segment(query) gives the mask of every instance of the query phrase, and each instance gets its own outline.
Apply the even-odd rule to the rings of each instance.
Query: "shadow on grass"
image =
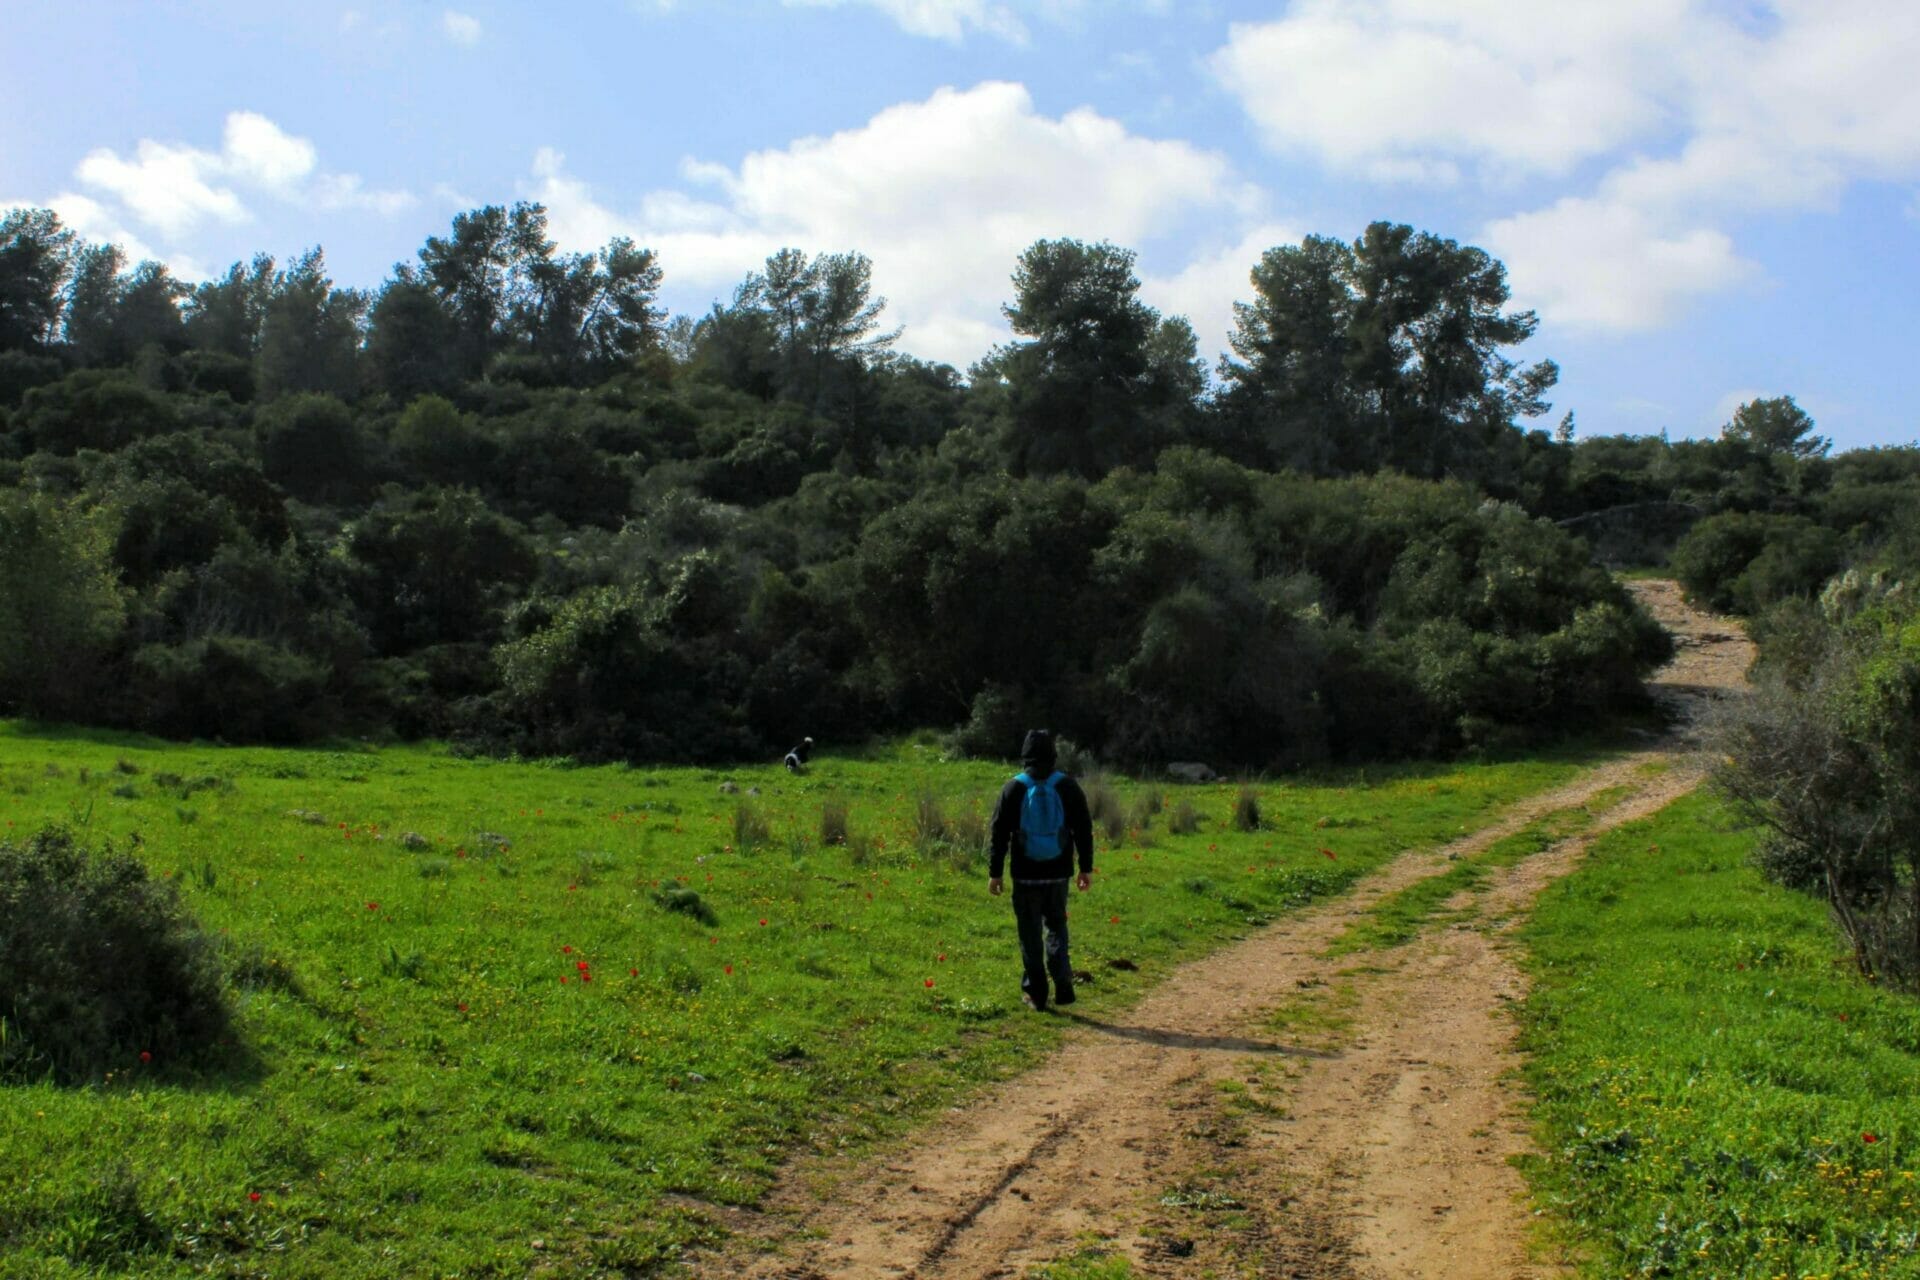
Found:
[[[1155,1028],[1103,1022],[1085,1015],[1062,1011],[1063,1017],[1098,1033],[1164,1047],[1316,1059],[1334,1059],[1341,1056],[1338,1052],[1309,1048],[1238,1036],[1204,1035]]]
[[[46,1066],[43,1058],[37,1071],[31,1062],[0,1073],[0,1090],[12,1086],[39,1086],[72,1091],[164,1089],[196,1094],[249,1093],[255,1091],[272,1071],[269,1062],[252,1046],[238,1040],[188,1061],[139,1064],[135,1061],[113,1068],[109,1076],[104,1067],[82,1073],[59,1073]]]

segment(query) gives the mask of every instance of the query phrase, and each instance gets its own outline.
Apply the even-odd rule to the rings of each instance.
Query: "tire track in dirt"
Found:
[[[820,1167],[793,1170],[769,1198],[767,1220],[793,1224],[771,1238],[771,1256],[730,1250],[695,1271],[786,1280],[1016,1276],[1097,1236],[1148,1275],[1405,1276],[1514,1277],[1544,1274],[1527,1259],[1524,1187],[1508,1158],[1527,1148],[1523,1111],[1507,1075],[1514,1064],[1511,1021],[1495,1015],[1525,993],[1524,980],[1503,939],[1466,925],[1431,932],[1388,955],[1384,971],[1352,976],[1357,957],[1323,954],[1357,917],[1394,892],[1483,850],[1547,814],[1626,789],[1588,833],[1493,875],[1482,914],[1516,914],[1602,830],[1656,811],[1698,784],[1682,732],[1515,806],[1487,828],[1440,848],[1407,852],[1339,898],[1279,921],[1244,941],[1182,968],[1115,1020],[1073,1017],[1078,1026],[1048,1062],[924,1128],[886,1158],[823,1180]],[[1641,583],[1636,593],[1682,641],[1676,661],[1655,679],[1656,694],[1684,711],[1739,686],[1749,653],[1735,625],[1686,609],[1672,583]],[[1353,1030],[1335,1047],[1266,1033],[1263,1015],[1303,992],[1341,981],[1356,985]],[[1165,1192],[1202,1169],[1231,1168],[1235,1230],[1189,1237],[1161,1202]],[[1279,1070],[1289,1077],[1279,1095],[1285,1108],[1219,1144],[1220,1085],[1264,1082]]]

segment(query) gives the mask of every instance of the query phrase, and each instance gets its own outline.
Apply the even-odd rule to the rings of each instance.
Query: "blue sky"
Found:
[[[1920,74],[1920,5],[1908,0],[1220,0],[590,0],[556,4],[69,0],[11,7],[0,53],[0,204],[50,204],[78,229],[199,275],[261,250],[283,256],[320,243],[339,282],[371,287],[465,207],[542,199],[563,245],[589,249],[620,233],[660,251],[670,309],[701,313],[777,247],[867,252],[907,351],[965,366],[1006,335],[998,313],[1017,253],[1040,236],[1107,238],[1136,249],[1147,301],[1193,321],[1206,356],[1218,353],[1259,251],[1313,233],[1352,238],[1373,218],[1395,219],[1488,249],[1508,264],[1517,304],[1536,308],[1542,325],[1522,356],[1555,358],[1564,372],[1547,425],[1572,408],[1584,433],[1712,434],[1742,398],[1792,393],[1841,447],[1912,442],[1920,433]]]

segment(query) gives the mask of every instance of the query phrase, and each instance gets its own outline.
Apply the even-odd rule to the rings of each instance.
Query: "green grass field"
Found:
[[[944,763],[930,745],[908,743],[866,759],[825,758],[799,780],[771,767],[731,771],[568,768],[462,759],[432,747],[324,752],[226,749],[0,725],[0,823],[16,839],[50,822],[139,851],[244,962],[239,1047],[217,1073],[134,1059],[87,1087],[0,1086],[0,1277],[645,1275],[717,1230],[709,1205],[753,1204],[781,1161],[800,1151],[857,1148],[1046,1052],[1061,1024],[1019,1008],[1011,911],[987,894],[976,826],[1008,770],[992,763]],[[1236,786],[1163,787],[1167,810],[1102,848],[1093,893],[1075,899],[1074,947],[1088,1013],[1116,1009],[1186,959],[1352,880],[1404,848],[1454,837],[1596,758],[1572,753],[1524,762],[1415,767],[1262,788],[1263,829],[1232,830]],[[964,831],[951,843],[915,839],[915,816],[928,796]],[[853,841],[821,847],[822,810],[843,802]],[[1115,778],[1118,800],[1136,815],[1149,788]],[[1170,835],[1169,818],[1183,802],[1199,816],[1197,831]]]
[[[1920,1004],[1858,980],[1819,902],[1766,885],[1746,861],[1752,837],[1733,831],[1710,799],[1696,795],[1647,820],[1603,836],[1583,869],[1550,889],[1526,931],[1537,986],[1525,1009],[1543,1157],[1528,1170],[1539,1195],[1567,1225],[1593,1277],[1911,1277],[1920,1274],[1920,1148]]]

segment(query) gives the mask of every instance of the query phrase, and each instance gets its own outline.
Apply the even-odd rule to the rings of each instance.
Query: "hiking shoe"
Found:
[[[1054,1004],[1060,1006],[1070,1005],[1075,1003],[1077,998],[1074,992],[1070,990],[1068,991],[1055,993]]]
[[[1023,991],[1021,995],[1022,1002],[1029,1008],[1037,1012],[1044,1012],[1047,1008],[1044,1000],[1037,1001],[1031,993]]]

